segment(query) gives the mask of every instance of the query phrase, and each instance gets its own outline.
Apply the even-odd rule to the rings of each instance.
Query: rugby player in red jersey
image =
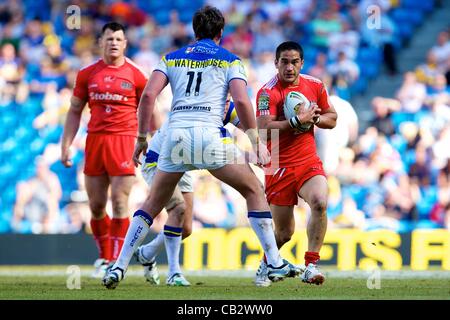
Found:
[[[288,41],[279,45],[276,51],[275,63],[278,73],[259,90],[257,97],[257,117],[258,129],[267,129],[268,148],[271,152],[272,168],[266,172],[265,181],[265,190],[267,199],[273,215],[277,244],[279,248],[285,243],[289,241],[295,230],[294,207],[297,203],[299,196],[304,199],[311,209],[311,216],[307,224],[308,250],[305,254],[305,269],[302,275],[302,282],[319,284],[323,283],[324,277],[317,267],[317,263],[320,259],[319,252],[325,236],[327,225],[327,210],[328,187],[326,176],[322,166],[322,162],[317,154],[314,136],[314,125],[326,129],[335,128],[337,117],[336,111],[329,101],[326,89],[320,80],[300,73],[304,63],[302,47],[297,42]],[[297,115],[290,119],[285,118],[283,108],[286,95],[292,91],[300,92],[310,101],[311,107],[306,109],[303,103]],[[255,284],[261,286],[271,285],[265,274],[265,263],[264,258],[257,273]],[[274,130],[278,130],[279,140],[271,139],[271,133],[275,138]],[[308,122],[312,126],[307,130],[302,129]],[[275,159],[279,161],[277,167],[273,167]]]
[[[135,170],[132,158],[137,130],[137,107],[148,77],[138,66],[125,56],[125,51],[127,44],[124,27],[120,24],[115,22],[111,22],[104,25],[99,43],[103,57],[96,62],[80,70],[77,76],[70,107],[66,120],[62,137],[61,161],[67,168],[72,165],[69,149],[79,128],[81,115],[86,103],[89,105],[91,116],[88,126],[88,132],[85,150],[85,183],[92,215],[90,223],[93,235],[99,250],[99,259],[95,262],[96,270],[92,276],[103,277],[109,263],[117,258],[129,225],[128,208],[128,197],[135,178]],[[109,186],[111,186],[112,220],[106,213]]]

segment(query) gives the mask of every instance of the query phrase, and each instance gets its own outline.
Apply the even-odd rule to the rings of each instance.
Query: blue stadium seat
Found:
[[[46,145],[45,144],[44,140],[38,137],[36,137],[31,143],[29,147],[31,151],[35,154],[41,154],[44,150]]]
[[[162,10],[158,10],[153,13],[153,15],[158,24],[163,25],[167,25],[170,21],[170,12],[164,9]]]
[[[437,223],[427,219],[421,219],[423,220],[419,220],[415,225],[415,228],[418,229],[437,229],[442,227]]]

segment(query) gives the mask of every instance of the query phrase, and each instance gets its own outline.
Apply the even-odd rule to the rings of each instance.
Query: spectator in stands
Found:
[[[329,45],[329,41],[331,34],[342,31],[342,22],[336,9],[332,5],[324,10],[319,12],[318,17],[317,17],[311,21],[311,26],[313,34],[312,39],[312,44],[316,46],[324,52],[327,52]]]
[[[231,227],[235,225],[233,210],[229,207],[225,191],[220,182],[215,180],[210,174],[201,174],[196,182],[196,195],[194,198],[193,215],[194,219],[202,223],[203,227]]]
[[[450,160],[450,148],[448,147],[450,144],[450,126],[447,125],[447,126],[442,129],[438,134],[436,138],[436,140],[432,147],[433,155],[435,161],[438,165],[442,166],[446,163],[449,158]]]
[[[168,27],[170,36],[172,40],[171,44],[173,48],[179,48],[189,44],[192,41],[193,37],[188,33],[187,26],[179,20],[178,11],[172,10],[170,13],[170,21]]]
[[[249,59],[251,54],[253,43],[254,38],[248,27],[246,23],[243,24],[237,25],[235,31],[230,33],[224,37],[223,42],[223,47],[244,59]]]
[[[4,43],[0,48],[0,105],[4,105],[14,100],[17,93],[17,89],[21,80],[23,76],[23,66],[22,66],[19,58],[17,58],[15,48],[11,43]]]
[[[319,52],[316,57],[315,64],[309,69],[308,74],[319,79],[323,81],[325,81],[329,76],[327,68],[327,56],[324,52]]]
[[[344,197],[341,213],[332,220],[332,226],[339,228],[354,228],[362,230],[366,228],[366,224],[364,212],[358,209],[356,203],[354,199],[350,197]]]
[[[380,27],[373,27],[368,24],[366,19],[362,19],[360,29],[362,42],[372,48],[382,50],[383,54],[383,59],[389,74],[394,75],[398,72],[395,49],[396,37],[396,30],[397,28],[395,24],[386,12],[388,6],[381,6],[381,12],[379,17]],[[360,8],[367,9],[367,5],[361,3]],[[363,13],[362,16],[366,17],[368,13]],[[365,1],[366,4],[369,1]],[[385,3],[388,2],[383,0]]]
[[[429,50],[427,54],[427,58],[425,63],[421,64],[416,68],[415,73],[418,81],[425,84],[425,85],[430,86],[432,85],[436,76],[440,73],[437,67],[437,59],[435,53],[431,50]]]
[[[431,49],[431,53],[432,51],[435,56],[437,61],[437,66],[440,71],[444,71],[447,66],[447,60],[450,56],[450,40],[449,32],[447,31],[443,31],[438,34],[437,42]]]
[[[372,99],[372,108],[374,116],[372,120],[370,121],[370,125],[378,129],[378,131],[388,137],[393,135],[395,132],[395,126],[392,117],[393,112],[400,111],[401,106],[398,100],[380,97],[381,96],[377,96]]]
[[[284,41],[283,36],[277,25],[275,25],[272,21],[268,20],[263,20],[260,25],[258,29],[254,32],[254,38],[253,49],[252,53],[255,56],[264,52],[275,52],[277,45],[278,44]]]
[[[36,166],[36,175],[29,180],[19,183],[17,187],[17,195],[11,227],[15,232],[26,233],[30,232],[35,233],[53,233],[58,232],[59,203],[62,195],[61,186],[57,175],[50,170],[48,164],[41,158],[37,158],[35,162]]]
[[[41,60],[45,57],[45,48],[43,44],[44,38],[44,34],[42,28],[42,22],[36,19],[35,20],[31,20],[27,23],[25,33],[20,43],[20,57],[27,63],[38,65]]]
[[[350,23],[347,21],[343,20],[342,25],[342,30],[337,32],[332,33],[329,38],[329,53],[328,51],[329,58],[333,61],[338,59],[338,56],[341,51],[345,53],[346,57],[351,60],[354,60],[356,57],[360,41],[360,36],[358,32],[352,29]]]
[[[408,174],[412,181],[417,181],[420,187],[429,186],[431,182],[431,178],[430,161],[428,151],[426,147],[425,147],[423,143],[418,143],[415,149],[415,159],[409,168]]]
[[[240,10],[239,9],[236,2],[232,1],[230,5],[230,8],[226,11],[225,18],[228,24],[228,27],[234,29],[232,30],[236,30],[239,26],[242,26],[245,22],[245,14]],[[237,52],[234,53],[239,55]],[[214,2],[215,5],[215,1],[211,1]]]
[[[412,72],[406,72],[404,76],[404,80],[402,86],[398,91],[396,97],[400,102],[402,107],[402,111],[409,113],[415,113],[421,109],[425,101],[426,95],[426,88],[424,84],[417,81],[416,75]]]
[[[438,137],[439,133],[446,127],[450,126],[450,100],[444,95],[435,97],[434,101],[428,100],[431,104],[431,110],[424,115],[419,121],[419,127],[425,129],[429,130],[434,137]]]
[[[310,0],[288,0],[288,10],[290,11],[290,15],[294,21],[298,24],[302,24],[310,20],[311,15],[315,7],[316,3],[316,1]]]
[[[153,71],[159,61],[159,55],[155,53],[152,49],[152,41],[150,37],[145,37],[139,40],[139,49],[137,53],[132,57],[133,61],[145,70],[149,74]]]
[[[436,202],[433,206],[430,212],[430,220],[436,223],[441,227],[445,228],[450,229],[450,158],[449,158],[445,167],[441,169],[439,173],[437,182],[438,190],[438,198]]]
[[[327,69],[330,75],[335,78],[345,82],[349,87],[359,78],[360,72],[359,66],[353,61],[349,59],[344,51],[339,51],[337,61],[329,65]]]

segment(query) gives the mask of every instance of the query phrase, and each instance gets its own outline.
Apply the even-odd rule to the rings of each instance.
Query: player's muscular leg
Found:
[[[135,176],[131,175],[125,176],[110,176],[111,184],[111,196],[113,212],[113,217],[121,219],[128,217],[128,200],[130,192],[132,187],[135,182]]]
[[[193,202],[193,192],[180,192],[180,197],[182,197],[182,202],[180,203],[174,208],[172,210],[168,210],[168,218],[166,224],[170,226],[179,227],[183,228],[182,235],[182,240],[190,236],[192,232],[192,224]],[[177,187],[174,192],[174,197],[177,192]],[[167,205],[166,208],[167,211]]]
[[[152,187],[148,196],[142,206],[141,209],[148,213],[153,218],[155,218],[167,204],[172,196],[176,186],[178,182],[184,173],[182,172],[171,173],[162,171],[158,169],[155,175],[153,180]]]
[[[177,186],[174,191],[172,196],[168,203],[167,202],[166,209],[168,214],[168,218],[166,224],[173,227],[182,227],[184,220],[184,214],[186,209],[186,205],[184,201],[184,198],[178,186]]]
[[[301,188],[299,193],[302,198],[307,202],[311,209],[311,216],[307,226],[308,246],[308,251],[319,252],[324,240],[327,227],[327,214],[326,214],[328,194],[328,187],[326,178],[321,175],[317,175],[306,181]]]
[[[278,248],[281,248],[284,244],[290,240],[295,230],[295,221],[293,212],[294,206],[286,206],[270,205],[273,220],[275,227],[275,236],[277,243]]]
[[[103,218],[106,214],[106,210],[105,210],[108,198],[108,190],[110,182],[108,175],[102,175],[100,176],[85,176],[85,183],[86,189],[88,196],[89,201],[89,205],[93,218],[97,220]]]
[[[193,192],[182,192],[185,204],[184,220],[182,238],[184,239],[190,236],[192,232],[192,227],[193,207],[193,200],[194,196]]]
[[[220,180],[237,190],[246,199],[248,211],[268,211],[270,210],[265,197],[263,187],[261,183],[248,164],[229,164],[217,170],[210,170],[211,174]]]

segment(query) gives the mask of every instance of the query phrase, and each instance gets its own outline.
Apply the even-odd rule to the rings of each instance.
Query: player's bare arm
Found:
[[[298,130],[291,127],[288,120],[277,120],[277,116],[273,115],[262,115],[257,118],[258,129],[265,129],[266,134],[262,131],[260,135],[267,134],[267,139],[270,140],[272,130],[278,130],[282,132],[293,130]],[[316,105],[314,105],[305,110],[303,106],[299,108],[298,114],[297,116],[301,124],[311,123],[312,125],[314,122],[314,117],[320,112],[320,108]]]
[[[257,128],[257,124],[253,113],[253,109],[249,98],[247,94],[246,84],[243,80],[239,79],[235,79],[230,81],[230,92],[234,102],[235,107],[243,129],[246,133],[250,140],[255,151],[258,156],[259,163],[264,164],[268,163],[270,160],[270,155],[265,145],[261,143],[258,133]]]
[[[82,112],[86,104],[86,101],[72,95],[70,106],[65,123],[64,128],[61,144],[61,161],[65,167],[71,167],[72,163],[69,150],[79,128],[81,117]]]
[[[145,87],[138,106],[138,135],[133,156],[133,161],[136,167],[141,164],[139,158],[141,153],[145,153],[148,147],[147,138],[147,134],[150,130],[150,127],[155,109],[156,98],[168,83],[167,76],[163,73],[158,71],[154,71],[151,76]]]
[[[335,127],[336,125],[337,117],[337,113],[334,107],[330,104],[330,107],[323,111],[317,119],[316,117],[315,123],[319,128],[326,129],[331,129]]]

